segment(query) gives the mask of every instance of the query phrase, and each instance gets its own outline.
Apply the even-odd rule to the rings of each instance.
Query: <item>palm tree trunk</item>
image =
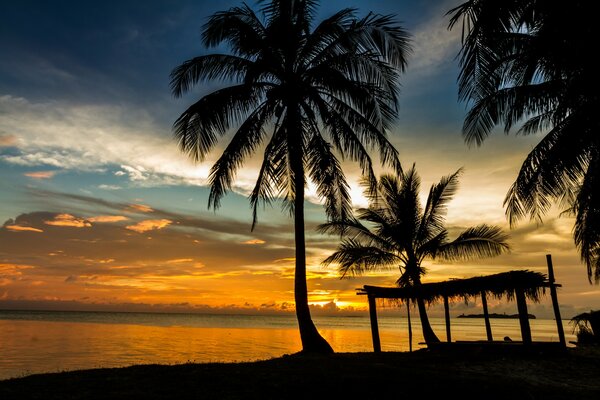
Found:
[[[419,298],[418,297],[417,302],[419,313],[423,334],[424,339],[427,345],[434,343],[439,343],[440,341],[436,335],[431,327],[428,317],[425,303],[423,299]]]
[[[295,283],[294,287],[295,301],[295,306],[303,350],[304,353],[313,353],[330,354],[334,352],[332,348],[329,344],[320,334],[316,328],[312,320],[308,303],[306,272],[305,236],[304,223],[304,191],[305,187],[302,156],[302,146],[293,144],[295,138],[300,138],[299,134],[293,139],[290,134],[290,158],[293,176],[293,181],[295,194],[294,201],[295,250]],[[294,124],[290,126],[296,127],[299,124]]]
[[[428,346],[434,343],[439,343],[440,341],[436,335],[431,327],[428,317],[425,302],[422,298],[417,298],[417,302],[424,340]],[[417,275],[412,278],[416,287],[421,285],[420,277]]]

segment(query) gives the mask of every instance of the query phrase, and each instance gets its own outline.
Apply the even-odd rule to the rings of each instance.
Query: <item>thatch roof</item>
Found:
[[[382,287],[366,285],[362,288],[357,289],[358,294],[374,296],[375,298],[396,299],[401,302],[421,298],[430,303],[434,303],[446,297],[453,299],[459,297],[465,299],[481,295],[482,290],[496,298],[506,296],[509,301],[514,297],[514,289],[522,289],[526,297],[535,302],[539,302],[541,294],[544,292],[544,288],[550,286],[545,274],[526,270],[516,270],[498,274],[462,279],[456,279],[440,282],[423,284],[418,286],[404,287]]]

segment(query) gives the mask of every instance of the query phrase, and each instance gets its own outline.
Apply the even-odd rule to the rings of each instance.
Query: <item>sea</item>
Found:
[[[237,362],[263,360],[298,352],[302,349],[294,315],[228,315],[104,312],[22,311],[0,311],[0,380],[40,373],[48,373],[84,369],[118,367],[143,364],[172,364],[211,362]],[[368,352],[373,351],[369,316],[315,316],[313,320],[321,333],[337,352]],[[399,313],[378,318],[382,351],[410,351],[407,317]],[[452,340],[486,340],[484,320],[479,318],[451,318]],[[531,319],[530,323],[533,341],[558,341],[556,321],[547,319]],[[502,340],[507,336],[514,340],[521,340],[518,319],[491,319],[494,340]],[[424,347],[418,318],[412,318],[412,346],[413,350]],[[442,341],[446,339],[444,318],[429,318],[433,328]],[[567,342],[576,340],[567,321],[563,321]]]

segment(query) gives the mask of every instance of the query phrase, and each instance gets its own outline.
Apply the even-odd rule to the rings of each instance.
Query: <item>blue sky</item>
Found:
[[[187,304],[220,308],[228,307],[225,289],[246,284],[248,294],[232,301],[234,307],[244,307],[244,297],[253,298],[251,307],[259,307],[259,298],[278,307],[290,301],[289,258],[294,256],[291,244],[291,220],[277,208],[261,212],[259,229],[250,233],[251,214],[246,196],[256,174],[257,156],[239,174],[236,188],[216,212],[207,210],[206,174],[218,151],[204,163],[195,165],[179,152],[171,133],[171,124],[194,99],[215,89],[216,85],[201,85],[179,100],[169,93],[169,72],[181,62],[208,51],[199,42],[200,28],[210,14],[237,5],[239,1],[130,1],[108,2],[74,1],[21,1],[4,3],[0,15],[0,225],[0,266],[0,297],[7,301],[65,301],[109,303]],[[442,176],[464,167],[459,193],[450,207],[448,222],[455,228],[486,222],[506,226],[502,201],[525,155],[540,138],[494,135],[480,148],[468,148],[461,139],[461,128],[466,106],[457,102],[457,54],[460,45],[459,30],[448,32],[445,14],[457,1],[326,1],[320,8],[321,17],[347,6],[357,7],[359,12],[392,13],[413,36],[413,52],[403,82],[398,122],[389,134],[406,167],[416,161],[425,189]],[[583,309],[600,306],[598,286],[589,286],[570,236],[572,220],[555,220],[556,209],[543,226],[525,223],[512,232],[513,250],[512,255],[460,265],[431,264],[430,280],[479,275],[524,267],[544,272],[546,252],[555,255],[558,279],[564,284],[565,305]],[[365,283],[392,283],[394,274],[387,273],[352,281],[338,281],[335,271],[323,271],[318,262],[335,247],[335,239],[321,237],[310,230],[309,256],[315,276],[308,282],[316,305],[334,301],[341,305],[357,302],[352,289]],[[145,257],[148,247],[132,236],[122,238],[131,246],[97,248],[89,244],[75,248],[66,245],[78,239],[78,228],[95,232],[88,239],[101,241],[119,234],[153,235],[152,240],[162,240],[164,253]],[[323,220],[322,208],[309,195],[307,213],[309,229]],[[172,245],[183,237],[214,241],[208,248],[194,249]],[[360,206],[357,165],[344,165]],[[44,238],[44,251],[28,251],[52,226],[53,238]],[[9,230],[19,216],[22,224],[45,232]],[[149,231],[128,229],[146,221],[168,221],[167,225],[148,223]],[[185,265],[176,281],[168,267],[173,265]],[[99,216],[122,216],[120,221],[100,222]],[[244,260],[230,255],[238,247],[247,253]],[[145,206],[154,211],[141,211],[130,205]],[[97,218],[87,226],[76,221]],[[211,220],[215,229],[203,229]],[[204,291],[213,295],[196,295]]]

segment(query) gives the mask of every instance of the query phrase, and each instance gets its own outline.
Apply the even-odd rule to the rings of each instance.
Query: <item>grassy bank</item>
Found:
[[[171,366],[157,365],[143,365],[124,368],[91,370],[37,375],[0,382],[0,399],[183,399],[289,399],[293,398],[312,399],[322,398],[333,399],[371,399],[404,398],[415,396],[422,398],[533,399],[600,399],[600,351],[596,349],[570,349],[565,352],[550,354],[514,354],[471,352],[467,353],[418,351],[414,353],[347,353],[324,357],[295,355],[264,361],[241,363],[184,364]]]

